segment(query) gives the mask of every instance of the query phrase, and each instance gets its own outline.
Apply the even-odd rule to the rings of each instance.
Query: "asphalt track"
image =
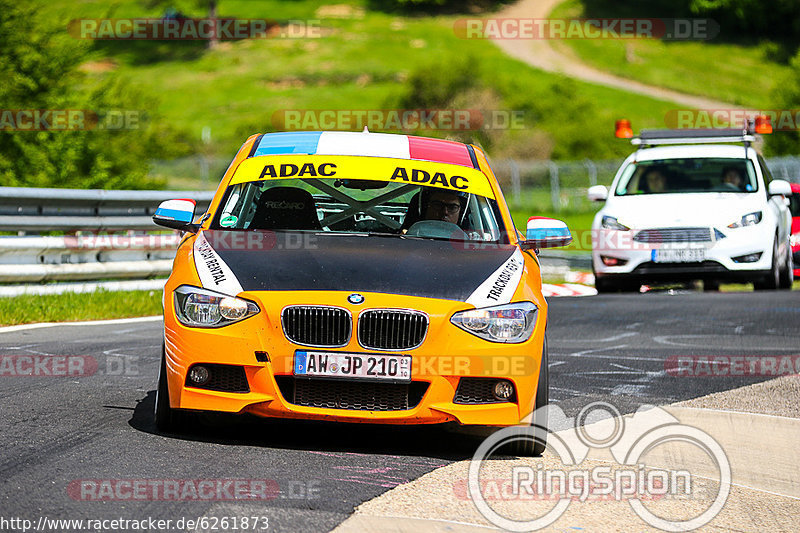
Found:
[[[161,519],[267,516],[270,531],[327,531],[348,517],[357,505],[440,466],[469,456],[471,449],[455,437],[437,430],[246,420],[215,425],[184,435],[161,435],[154,428],[151,416],[160,347],[161,324],[158,320],[119,324],[64,326],[0,332],[0,355],[92,356],[99,366],[95,374],[83,377],[0,376],[0,450],[0,518],[141,519],[151,517]],[[571,414],[593,400],[611,401],[624,413],[644,404],[666,404],[763,381],[772,377],[676,377],[664,369],[668,357],[690,355],[761,356],[800,354],[800,294],[785,292],[737,293],[657,293],[550,299],[549,327],[552,400]],[[87,501],[69,487],[84,480],[147,480],[270,479],[281,491],[268,501]]]

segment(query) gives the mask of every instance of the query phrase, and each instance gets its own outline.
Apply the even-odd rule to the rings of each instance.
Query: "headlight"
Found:
[[[212,328],[221,327],[249,317],[259,312],[259,307],[253,302],[238,298],[215,293],[211,291],[186,285],[182,285],[174,291],[174,306],[178,320],[184,325],[194,327],[208,327]]]
[[[609,216],[603,216],[601,224],[603,228],[624,231],[630,230],[630,228],[626,226],[619,223],[617,218]]]
[[[759,223],[762,219],[762,212],[758,211],[744,215],[740,220],[728,225],[728,228],[732,228],[732,229],[754,225]]]
[[[537,314],[537,308],[532,302],[520,302],[503,305],[462,311],[454,314],[451,319],[451,323],[464,330],[488,341],[504,343],[520,343],[529,339],[535,326]]]

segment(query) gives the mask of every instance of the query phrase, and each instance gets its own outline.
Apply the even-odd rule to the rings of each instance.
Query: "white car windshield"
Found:
[[[687,158],[644,161],[632,163],[626,167],[615,190],[617,196],[649,194],[678,193],[727,192],[740,193],[751,193],[759,190],[754,167],[750,160],[741,158]]]
[[[236,230],[315,231],[449,239],[489,242],[499,242],[506,233],[495,201],[479,195],[430,187],[384,181],[310,178],[243,182],[230,186],[212,224],[213,229]]]

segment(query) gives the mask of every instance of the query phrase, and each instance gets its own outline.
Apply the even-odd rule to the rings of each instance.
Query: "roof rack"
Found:
[[[749,129],[737,128],[727,128],[725,129],[713,129],[641,130],[639,137],[630,139],[632,144],[641,147],[663,145],[690,144],[725,143],[743,143],[748,146],[757,139]]]

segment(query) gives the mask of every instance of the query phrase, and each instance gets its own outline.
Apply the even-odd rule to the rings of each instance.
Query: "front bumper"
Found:
[[[165,337],[167,373],[172,408],[254,414],[265,417],[330,420],[349,422],[401,424],[431,424],[454,422],[462,424],[506,426],[516,424],[532,411],[538,382],[547,309],[545,302],[536,302],[539,309],[534,334],[526,343],[506,345],[484,341],[450,324],[449,320],[453,313],[468,306],[460,302],[381,294],[364,293],[369,308],[399,308],[424,310],[428,314],[430,323],[426,340],[417,348],[396,353],[412,356],[412,388],[417,391],[424,389],[420,398],[402,410],[371,410],[300,406],[291,394],[295,351],[311,349],[289,342],[284,335],[279,318],[284,305],[317,305],[329,301],[350,309],[355,317],[366,305],[343,304],[348,294],[309,292],[283,293],[244,293],[240,296],[255,301],[262,310],[259,314],[234,324],[216,329],[189,328],[176,321],[172,305],[165,305]],[[187,386],[186,375],[190,367],[197,363],[232,365],[243,368],[249,391],[234,393]],[[475,404],[454,403],[454,399],[460,379],[465,377],[502,378],[512,381],[516,392],[515,402]],[[354,334],[346,346],[315,350],[326,351],[391,353],[364,349]],[[365,383],[348,380],[348,386],[358,387]]]
[[[700,279],[709,279],[731,281],[749,281],[769,273],[772,262],[773,233],[764,225],[726,230],[723,238],[715,238],[706,242],[649,243],[636,241],[634,237],[638,231],[596,230],[593,234],[592,264],[596,276],[609,279],[626,279],[644,281],[658,281]],[[702,252],[703,260],[694,262],[656,262],[656,254],[668,249],[679,250],[698,250]],[[761,254],[757,261],[744,261],[738,259],[751,254]],[[618,261],[616,265],[607,264],[608,258]]]

